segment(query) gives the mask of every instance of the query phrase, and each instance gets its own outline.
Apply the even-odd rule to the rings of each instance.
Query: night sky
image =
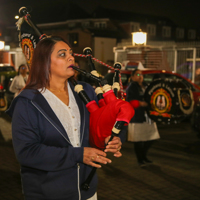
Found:
[[[78,2],[79,6],[89,13],[92,13],[97,6],[101,6],[107,8],[112,8],[116,10],[131,11],[136,13],[149,14],[159,16],[167,17],[173,21],[179,26],[195,28],[199,28],[200,14],[200,0],[181,0],[183,1],[177,0],[72,0],[72,2]],[[53,9],[56,9],[59,5],[64,4],[67,6],[69,0],[0,0],[0,21],[5,21],[10,24],[14,24],[14,16],[17,14],[20,7],[25,6],[35,14],[39,15],[43,15],[50,10],[49,8],[51,5]]]
[[[136,12],[134,13],[151,14],[157,16],[162,16],[167,17],[174,21],[175,23],[180,25],[181,26],[190,27],[194,27],[196,28],[200,27],[200,0],[103,0],[99,1],[91,0],[87,0],[88,3],[89,2],[99,2],[99,4],[108,8],[131,11]],[[83,5],[86,1],[74,0],[76,3],[76,1]]]

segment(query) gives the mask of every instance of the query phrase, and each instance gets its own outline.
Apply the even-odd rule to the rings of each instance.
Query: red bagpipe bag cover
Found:
[[[120,99],[117,99],[112,90],[109,91],[103,94],[105,103],[101,104],[100,108],[94,100],[90,102],[86,105],[87,108],[90,113],[90,138],[89,136],[90,144],[93,148],[94,147],[101,149],[105,149],[105,138],[111,135],[114,124],[115,125],[116,121],[122,121],[126,122],[125,125],[128,125],[135,112],[133,108],[130,104],[129,102],[124,101]]]

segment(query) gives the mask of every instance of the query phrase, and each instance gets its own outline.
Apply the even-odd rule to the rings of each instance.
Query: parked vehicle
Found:
[[[6,103],[6,105],[5,109],[8,107],[13,99],[14,95],[13,93],[9,91],[9,87],[11,83],[13,78],[17,75],[17,73],[14,67],[9,65],[0,64],[0,84],[2,89],[3,87],[2,91],[4,94],[5,99]],[[4,111],[4,108],[3,109]]]
[[[200,87],[197,85],[193,83],[188,79],[184,77],[177,73],[163,70],[146,70],[148,69],[144,70],[143,71],[144,82],[145,82],[149,85],[152,81],[158,78],[176,80],[181,80],[182,84],[183,82],[185,86],[192,90],[195,104],[196,105],[199,103],[200,99]],[[121,78],[123,86],[124,92],[124,94],[129,83],[132,70],[121,70]],[[113,84],[113,80],[114,72],[115,71],[109,70],[107,74],[106,74],[104,78],[109,82],[107,83],[111,85]]]
[[[154,98],[158,98],[154,104],[158,104],[159,98],[165,96],[166,97],[165,102],[167,104],[173,102],[170,108],[170,112],[166,112],[165,113],[166,109],[160,109],[148,111],[155,116],[151,116],[154,120],[161,121],[165,123],[171,123],[172,121],[176,123],[181,120],[187,117],[191,117],[193,111],[200,101],[200,87],[193,83],[188,79],[184,77],[177,73],[172,72],[163,70],[149,70],[145,69],[143,72],[144,82],[146,82],[148,86],[149,91],[151,91],[151,95],[153,95],[152,91],[155,89],[159,89],[161,83],[165,81],[165,90],[168,90],[168,94],[173,95],[168,99],[167,95],[163,94],[158,94]],[[126,89],[129,84],[131,74],[132,70],[121,70],[121,78],[123,85],[124,92],[124,96],[126,96]],[[108,84],[113,85],[113,79],[114,71],[110,70],[109,69],[108,74],[106,74],[104,78],[108,81]],[[150,102],[153,98],[153,97],[146,95],[146,99]],[[171,91],[168,89],[171,88]],[[162,95],[160,97],[158,95]]]

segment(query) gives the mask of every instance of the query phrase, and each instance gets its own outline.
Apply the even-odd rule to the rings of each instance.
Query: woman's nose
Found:
[[[74,62],[74,57],[75,56],[71,55],[70,54],[69,61],[73,60]]]

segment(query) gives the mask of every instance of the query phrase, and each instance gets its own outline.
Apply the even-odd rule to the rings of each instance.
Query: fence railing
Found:
[[[119,47],[114,48],[115,60],[115,62],[122,62],[127,61],[134,62],[139,61],[147,68],[154,68],[160,70],[167,70],[176,72],[191,80],[193,82],[195,82],[198,75],[200,76],[200,42],[195,42],[196,46],[189,46],[193,44],[191,41],[190,45],[188,42],[188,47],[184,46],[185,43],[176,43],[179,45],[173,46],[162,46],[158,47],[152,46],[148,46],[148,48],[140,47],[128,46],[126,49],[125,45],[123,48],[118,46]],[[199,44],[199,48],[198,46],[197,44]]]

